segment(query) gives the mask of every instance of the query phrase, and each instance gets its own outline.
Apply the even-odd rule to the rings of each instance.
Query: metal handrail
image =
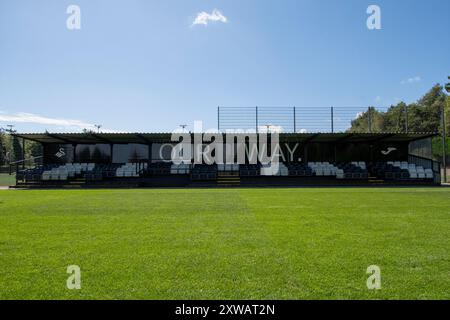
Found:
[[[8,163],[11,165],[21,163],[32,160],[40,159],[44,157],[42,156],[36,156],[38,157],[33,157],[26,159],[24,159]]]

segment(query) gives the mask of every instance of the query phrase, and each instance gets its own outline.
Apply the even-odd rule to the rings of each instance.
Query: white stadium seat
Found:
[[[142,165],[138,166],[140,165],[136,163],[127,163],[116,169],[116,177],[140,177],[139,170],[142,169]],[[144,167],[145,169],[145,164]]]
[[[338,168],[332,164],[328,162],[309,162],[308,165],[311,169],[316,175],[317,176],[336,176],[337,174]]]
[[[387,162],[387,163],[399,168],[403,170],[408,170],[410,179],[432,179],[434,178],[434,174],[432,170],[433,169],[425,169],[421,166],[416,166],[415,164],[406,162],[406,161],[399,161],[395,162]]]
[[[267,165],[263,165],[260,170],[261,177],[262,176],[288,176],[289,174],[288,168],[287,168],[285,164],[280,162],[276,165],[272,163],[271,163]]]
[[[416,171],[408,173],[410,174],[410,178],[413,179],[417,179],[418,177],[418,175]]]
[[[343,179],[345,178],[344,171],[341,169],[337,169],[336,172],[336,178],[339,179]]]

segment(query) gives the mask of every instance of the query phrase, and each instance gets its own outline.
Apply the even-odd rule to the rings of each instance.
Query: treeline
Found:
[[[446,114],[450,115],[446,102],[447,96],[444,92],[443,87],[437,84],[432,89],[416,102],[409,104],[402,102],[392,106],[385,112],[377,110],[375,107],[369,107],[366,112],[359,114],[357,118],[351,122],[351,127],[348,132],[438,132],[442,132],[442,119],[441,114],[443,109],[446,110]],[[446,129],[448,134],[450,129],[450,124],[447,118]]]
[[[442,86],[437,84],[420,99],[416,102],[409,104],[402,102],[392,106],[387,110],[383,112],[371,106],[364,112],[358,115],[356,119],[351,122],[351,128],[347,131],[352,132],[436,132],[442,134],[443,125],[442,118],[442,110],[444,110],[446,115],[446,136],[450,137],[450,112],[449,108],[450,102],[450,97],[445,94]],[[437,137],[433,139],[433,157],[437,159],[442,159],[442,137]],[[447,138],[446,155],[450,160],[450,138]],[[449,104],[446,103],[446,99],[449,99]]]
[[[22,160],[25,158],[26,159],[42,156],[42,148],[41,144],[31,141],[25,141],[25,154],[23,151],[23,146],[22,139],[20,139],[11,135],[6,132],[2,131],[0,134],[0,166],[9,164],[9,163]]]

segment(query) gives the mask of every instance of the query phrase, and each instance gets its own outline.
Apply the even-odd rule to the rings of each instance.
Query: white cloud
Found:
[[[224,16],[218,9],[214,9],[211,14],[208,13],[204,11],[198,13],[195,19],[192,24],[192,26],[197,25],[203,25],[207,26],[209,22],[218,22],[227,23],[228,21],[227,17]]]
[[[8,114],[0,111],[0,121],[11,123],[25,123],[56,127],[61,130],[62,129],[76,131],[81,131],[82,129],[86,129],[90,130],[97,131],[97,129],[94,124],[89,123],[78,120],[68,119],[55,118],[51,118],[30,113],[24,113]],[[119,132],[119,131],[108,129],[103,129],[102,127],[101,131],[104,132]]]
[[[410,84],[420,82],[422,80],[420,76],[414,76],[416,77],[412,77],[405,80],[402,80],[401,83],[402,85],[406,84]]]
[[[381,96],[377,96],[375,99],[375,102],[380,102],[382,100]]]

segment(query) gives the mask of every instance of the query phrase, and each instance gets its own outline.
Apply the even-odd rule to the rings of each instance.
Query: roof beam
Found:
[[[303,141],[303,143],[306,143],[304,144],[311,142],[316,138],[321,135],[321,133],[317,133],[315,134],[314,134],[308,138]]]
[[[108,144],[114,144],[114,142],[104,137],[102,137],[102,136],[95,133],[90,133],[88,134],[96,139]]]
[[[77,143],[72,140],[71,140],[55,135],[49,133],[45,133],[45,135],[53,139],[58,140],[61,142],[66,143],[72,144],[75,143]]]
[[[152,141],[151,141],[141,134],[137,133],[135,135],[138,139],[142,141],[146,144],[152,144]]]
[[[355,135],[355,133],[350,133],[334,141],[336,143],[345,142],[343,141],[347,140]]]
[[[11,135],[15,137],[31,141],[37,142],[42,144],[43,143],[47,143],[40,140],[36,139],[35,139],[28,137],[18,134],[12,133]]]
[[[397,135],[397,133],[389,133],[391,134],[386,134],[380,137],[378,137],[374,139],[373,139],[366,141],[369,143],[374,143],[379,142],[386,139]]]
[[[429,133],[429,134],[422,136],[411,138],[407,140],[409,141],[415,141],[419,140],[426,139],[438,136],[438,133]]]

